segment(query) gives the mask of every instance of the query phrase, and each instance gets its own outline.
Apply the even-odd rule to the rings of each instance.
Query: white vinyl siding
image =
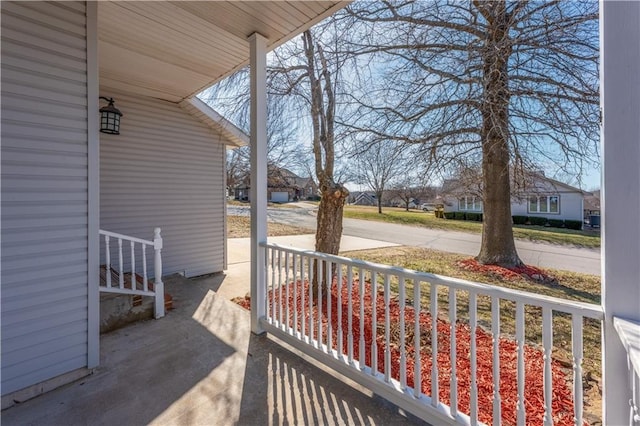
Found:
[[[583,220],[583,195],[579,192],[559,192],[555,195],[558,195],[558,209],[559,213],[535,213],[530,211],[530,200],[528,196],[524,196],[521,198],[512,201],[512,215],[544,217],[555,219],[570,220]]]
[[[88,214],[87,75],[85,3],[2,2],[2,128],[1,132],[2,252],[1,288],[2,358],[2,395],[13,392],[87,365]]]
[[[162,255],[164,273],[184,272],[189,276],[222,271],[224,266],[224,211],[226,204],[224,193],[224,147],[227,142],[216,132],[174,103],[101,88],[100,96],[114,97],[116,107],[123,113],[119,135],[100,134],[101,174],[101,221],[100,228],[106,230],[152,240],[154,227],[161,227],[164,244]],[[125,265],[128,265],[129,247],[125,249]],[[153,253],[150,249],[149,261]]]

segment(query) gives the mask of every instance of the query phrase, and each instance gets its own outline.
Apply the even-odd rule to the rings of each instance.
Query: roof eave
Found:
[[[204,102],[196,97],[192,97],[184,100],[179,103],[181,107],[208,126],[221,134],[230,142],[227,145],[238,147],[244,146],[249,144],[249,136],[244,132]]]
[[[338,2],[314,18],[297,28],[286,36],[267,44],[268,51],[271,51],[297,36],[338,11],[354,1],[355,0],[347,0]],[[208,88],[222,80],[237,72],[250,64],[248,59],[218,77],[184,98],[186,100],[193,98]]]

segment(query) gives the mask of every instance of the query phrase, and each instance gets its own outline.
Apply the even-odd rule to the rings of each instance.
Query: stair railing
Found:
[[[164,304],[164,285],[162,281],[162,260],[161,253],[163,246],[163,241],[160,228],[154,228],[154,240],[146,240],[100,229],[99,234],[103,237],[105,260],[105,270],[104,279],[100,280],[100,292],[148,296],[155,297],[154,310],[154,316],[157,320],[165,315]],[[152,247],[154,251],[153,261],[154,265],[154,282],[149,282],[147,270],[147,247]],[[116,265],[112,265],[112,240],[117,246],[117,258]],[[126,241],[129,247],[128,253],[130,257],[129,264],[125,266]],[[130,273],[130,283],[126,282],[125,277],[126,273]],[[136,262],[137,257],[141,260],[141,264],[136,270]],[[138,281],[138,271],[141,272],[141,282]]]

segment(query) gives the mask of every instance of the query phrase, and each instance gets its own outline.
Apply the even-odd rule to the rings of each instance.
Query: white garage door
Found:
[[[284,203],[289,201],[289,196],[288,192],[272,192],[271,195],[271,202],[277,202]]]

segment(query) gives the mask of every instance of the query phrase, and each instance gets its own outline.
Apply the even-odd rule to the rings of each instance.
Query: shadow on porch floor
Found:
[[[414,417],[408,419],[401,415],[398,408],[362,389],[357,390],[288,351],[266,336],[255,336],[250,333],[248,312],[221,297],[217,297],[214,291],[225,278],[223,274],[206,280],[189,280],[177,275],[166,278],[167,289],[174,297],[175,308],[164,319],[141,322],[101,336],[101,365],[93,375],[2,412],[2,425],[83,425],[127,425],[150,424],[186,425],[347,424],[416,424],[420,421]]]

